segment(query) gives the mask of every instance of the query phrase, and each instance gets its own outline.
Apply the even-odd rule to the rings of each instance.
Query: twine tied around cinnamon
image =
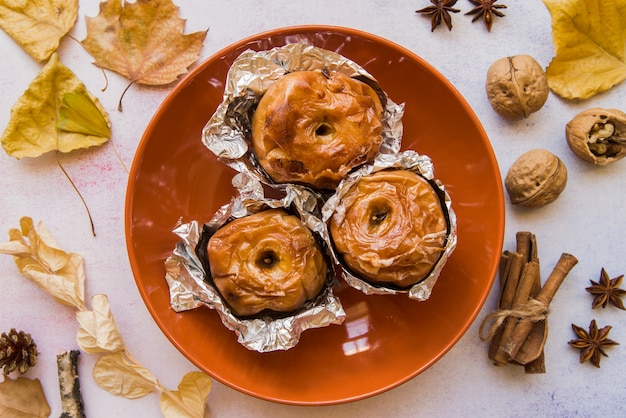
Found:
[[[504,252],[501,261],[501,270],[502,286],[497,310],[486,316],[479,329],[479,338],[484,341],[491,340],[488,357],[498,366],[513,363],[524,365],[525,373],[545,373],[543,350],[547,335],[547,321],[549,305],[568,273],[578,261],[572,254],[563,253],[543,285],[541,285],[539,263],[536,251],[536,240],[532,233],[517,233],[518,252]]]
[[[546,319],[548,314],[548,304],[533,298],[530,298],[527,302],[515,309],[499,309],[491,313],[484,318],[479,329],[479,338],[483,341],[490,341],[507,318],[512,317],[522,321],[537,322]],[[491,320],[492,322],[488,328],[486,336],[484,331]]]

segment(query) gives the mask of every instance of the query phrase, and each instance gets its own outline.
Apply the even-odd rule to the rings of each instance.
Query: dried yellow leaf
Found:
[[[107,296],[103,294],[98,294],[91,297],[92,311],[82,311],[77,313],[77,319],[79,324],[77,334],[77,341],[81,350],[87,353],[92,353],[107,352],[111,353],[124,350],[125,346],[124,342],[115,319],[111,312]]]
[[[67,132],[71,132],[105,138],[109,138],[111,134],[108,121],[104,118],[99,109],[91,98],[83,91],[72,93],[67,93],[63,95],[63,101],[60,105],[57,126],[61,130]]]
[[[126,352],[117,352],[110,354],[106,354],[99,359],[94,366],[93,373],[94,380],[99,386],[115,396],[120,396],[132,399],[142,397],[152,392],[159,387],[158,381],[149,370],[128,358]]]
[[[548,84],[552,91],[562,97],[569,99],[586,99],[607,90],[626,79],[626,2],[622,0],[543,0],[551,15],[553,40],[556,54],[546,70]]]
[[[210,377],[204,373],[200,372],[189,372],[183,376],[177,391],[164,390],[161,395],[160,402],[161,412],[165,418],[182,418],[186,417],[193,418],[205,416],[206,406],[207,399],[212,387],[212,382]]]
[[[41,62],[47,60],[57,49],[61,39],[75,24],[78,14],[78,0],[32,0],[28,1],[10,0],[0,0],[0,27],[32,57]]]
[[[51,411],[39,379],[31,379],[20,377],[14,380],[5,375],[4,381],[0,383],[0,417],[24,418],[43,417],[50,417]]]
[[[67,67],[62,64],[55,52],[11,110],[11,118],[0,140],[7,154],[19,159],[25,157],[36,157],[50,151],[57,150],[65,153],[78,149],[101,145],[107,141],[111,131],[104,132],[102,126],[110,126],[108,116],[96,98],[89,93],[84,85]],[[84,125],[86,121],[91,122],[91,135],[84,129],[76,128],[76,125]],[[76,114],[81,115],[80,121],[72,125],[67,121],[76,118]],[[92,105],[86,105],[87,100]]]
[[[121,0],[108,0],[100,3],[100,11],[97,16],[87,18],[87,36],[81,43],[95,59],[98,66],[109,69],[123,75],[133,82],[150,85],[161,85],[170,83],[176,80],[178,76],[186,72],[188,67],[197,60],[207,31],[202,31],[183,35],[185,20],[179,18],[179,8],[173,4],[171,0],[137,0],[132,3],[126,2],[122,5]]]
[[[15,263],[22,274],[48,293],[59,302],[73,307],[79,310],[85,310],[84,296],[85,292],[85,275],[82,255],[74,253],[67,253],[60,249],[47,229],[40,223],[35,227],[31,218],[24,217],[20,219],[20,229],[9,229],[9,243],[0,244],[0,253],[13,255]]]

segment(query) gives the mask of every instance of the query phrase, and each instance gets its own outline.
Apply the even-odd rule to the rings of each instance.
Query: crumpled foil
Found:
[[[337,284],[332,261],[329,264],[326,285],[320,295],[290,316],[277,318],[268,316],[243,319],[235,317],[221,297],[218,290],[206,279],[207,273],[196,252],[197,245],[204,238],[202,234],[212,234],[230,219],[243,217],[270,208],[288,208],[296,211],[305,225],[322,239],[326,229],[324,222],[314,214],[319,207],[318,196],[307,189],[296,185],[281,185],[276,189],[282,197],[278,199],[266,197],[263,185],[255,178],[243,172],[234,176],[232,183],[239,193],[230,202],[220,208],[209,222],[202,226],[197,220],[178,225],[173,231],[181,239],[165,262],[166,278],[170,292],[170,302],[172,309],[178,312],[194,309],[204,305],[217,311],[224,326],[236,333],[239,343],[251,350],[262,352],[290,349],[298,343],[301,333],[308,329],[324,327],[333,324],[341,324],[345,318],[345,313],[339,300],[333,293],[331,288]],[[327,256],[332,260],[331,250],[327,249]]]
[[[457,240],[457,227],[456,216],[451,206],[451,200],[443,184],[434,178],[434,167],[430,158],[426,155],[421,155],[412,150],[407,150],[400,153],[392,154],[379,154],[373,164],[364,166],[348,175],[338,186],[335,192],[325,203],[322,208],[322,218],[324,222],[328,222],[335,212],[341,209],[341,199],[360,178],[384,169],[405,169],[410,170],[433,182],[439,189],[443,197],[443,201],[448,222],[449,230],[443,254],[425,279],[413,285],[407,290],[399,290],[373,285],[353,274],[344,267],[341,271],[342,277],[350,286],[359,290],[368,295],[379,294],[407,294],[410,299],[421,301],[427,300],[430,296],[433,288],[446,262],[456,246]],[[336,253],[332,252],[336,263],[343,266]],[[332,239],[326,234],[327,241],[332,247]]]
[[[401,120],[404,112],[404,105],[395,103],[388,97],[374,77],[359,65],[337,53],[313,46],[300,43],[295,43],[265,51],[245,50],[233,63],[228,73],[222,102],[202,130],[202,142],[219,160],[239,172],[247,172],[264,182],[273,183],[261,168],[251,150],[248,140],[251,130],[251,114],[266,90],[278,79],[286,73],[305,70],[319,70],[324,69],[340,72],[368,83],[378,94],[384,106],[382,135],[383,139],[379,153],[397,153],[400,149],[403,129]]]

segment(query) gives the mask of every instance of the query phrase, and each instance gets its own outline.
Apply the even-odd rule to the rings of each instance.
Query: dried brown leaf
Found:
[[[0,383],[0,417],[22,418],[45,417],[50,416],[51,411],[40,382],[37,378],[33,380],[27,378],[21,377],[14,379],[5,376],[4,381]]]
[[[100,12],[96,17],[87,17],[87,36],[81,43],[95,59],[96,65],[116,72],[137,83],[151,85],[161,85],[170,83],[176,80],[178,76],[186,72],[188,67],[197,60],[207,32],[203,31],[183,35],[185,21],[179,17],[179,8],[173,4],[171,0],[137,0],[132,3],[126,2],[122,5],[121,0],[108,0],[100,3]]]

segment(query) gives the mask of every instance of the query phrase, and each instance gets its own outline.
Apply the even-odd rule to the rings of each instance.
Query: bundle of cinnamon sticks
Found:
[[[573,255],[563,253],[543,285],[541,283],[540,268],[535,235],[531,232],[521,231],[516,234],[516,252],[503,251],[500,263],[500,293],[497,310],[486,317],[479,331],[482,340],[491,340],[488,355],[495,365],[517,364],[523,365],[526,373],[545,373],[544,347],[548,331],[547,318],[549,305],[565,278],[578,261]],[[491,323],[489,332],[485,335],[484,329]]]

